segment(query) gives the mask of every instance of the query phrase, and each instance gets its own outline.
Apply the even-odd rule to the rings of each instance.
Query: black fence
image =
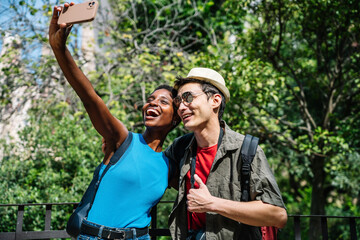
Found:
[[[76,208],[78,203],[44,203],[42,204],[0,204],[0,207],[17,207],[17,211],[16,228],[15,232],[0,232],[0,240],[6,240],[39,239],[51,239],[55,238],[60,239],[69,239],[70,237],[63,228],[57,230],[51,229],[51,218],[53,206],[62,206],[71,205],[74,210]],[[322,237],[319,236],[319,239],[327,240],[332,238],[329,237],[328,222],[329,219],[339,219],[346,220],[350,232],[348,235],[350,240],[357,240],[359,234],[357,229],[360,224],[360,217],[335,216],[303,215],[289,215],[289,220],[292,219],[293,224],[291,224],[294,229],[291,230],[295,240],[301,240],[302,229],[301,228],[304,222],[312,218],[316,218],[320,220],[321,226],[321,233]],[[45,225],[43,231],[23,231],[24,213],[26,209],[25,208],[31,206],[37,206],[41,207],[45,206]],[[157,207],[152,208],[152,221],[150,229],[150,235],[152,240],[156,239],[160,236],[170,236],[170,233],[168,229],[158,228],[157,223]],[[172,201],[161,201],[160,204],[165,203],[172,203]]]

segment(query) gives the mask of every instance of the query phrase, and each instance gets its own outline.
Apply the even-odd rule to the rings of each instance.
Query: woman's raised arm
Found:
[[[66,46],[66,41],[69,35],[72,26],[66,26],[66,24],[61,24],[60,26],[57,24],[58,16],[62,9],[62,7],[54,7],[53,13],[49,28],[49,41],[58,63],[64,74],[67,80],[80,98],[95,128],[104,138],[107,145],[107,149],[111,149],[111,151],[115,151],[122,143],[128,135],[128,131],[124,124],[112,115],[104,102],[96,93],[91,83],[77,65],[74,60],[70,52]],[[69,4],[67,2],[64,7],[72,6],[74,3]]]

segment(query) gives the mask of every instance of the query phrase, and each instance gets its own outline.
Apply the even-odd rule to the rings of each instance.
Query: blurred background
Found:
[[[223,118],[233,129],[243,134],[248,133],[258,137],[281,189],[288,214],[346,216],[360,216],[360,139],[360,0],[331,1],[327,0],[282,0],[278,1],[264,0],[143,0],[102,0],[94,22],[74,25],[68,45],[78,64],[88,77],[113,114],[135,133],[143,130],[141,108],[152,89],[163,83],[172,84],[176,76],[185,76],[192,67],[208,67],[220,71],[232,95]],[[93,170],[102,161],[101,137],[94,129],[79,99],[64,78],[48,44],[48,27],[53,7],[65,2],[50,0],[0,0],[0,193],[0,204],[79,202],[92,176]],[[16,208],[0,207],[0,232],[14,232],[16,227]],[[349,239],[349,227],[336,219],[328,222],[330,239]],[[30,208],[24,218],[24,231],[42,229],[43,221],[36,209]],[[319,239],[320,229],[318,220],[312,219],[302,222],[303,239]],[[53,212],[52,227],[63,230],[72,208],[60,208]],[[166,227],[172,204],[163,204],[158,206],[160,227]],[[280,239],[293,239],[293,224],[290,220],[280,235]],[[187,132],[181,125],[169,135],[165,148],[176,137]],[[163,200],[175,200],[176,190],[167,190]]]

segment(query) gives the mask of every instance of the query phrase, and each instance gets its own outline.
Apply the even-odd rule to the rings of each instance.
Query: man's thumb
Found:
[[[202,181],[200,177],[196,174],[194,176],[195,181],[199,186],[199,188],[201,188],[206,185],[202,182]]]

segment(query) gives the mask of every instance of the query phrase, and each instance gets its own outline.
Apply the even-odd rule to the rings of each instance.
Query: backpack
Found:
[[[246,135],[241,148],[241,157],[242,161],[241,168],[241,189],[242,193],[241,196],[241,200],[246,202],[251,200],[250,197],[250,182],[251,168],[251,164],[255,156],[258,144],[259,138],[246,134]],[[278,229],[276,227],[264,226],[260,228],[247,225],[243,224],[243,232],[252,232],[248,230],[251,229],[255,230],[256,234],[251,236],[249,235],[247,239],[259,239],[259,234],[261,234],[263,240],[273,240],[277,239],[277,233]]]

